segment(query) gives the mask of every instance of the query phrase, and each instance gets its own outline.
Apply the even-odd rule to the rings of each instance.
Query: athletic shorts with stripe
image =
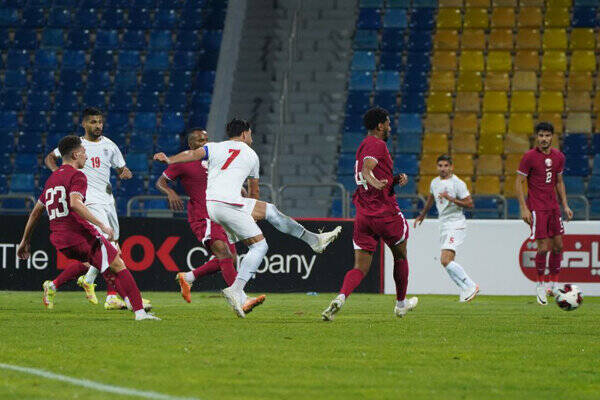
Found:
[[[200,243],[206,248],[210,250],[210,246],[217,241],[223,241],[228,245],[233,255],[237,252],[234,244],[230,243],[227,234],[221,225],[213,222],[207,218],[205,219],[197,220],[190,223],[190,227]]]
[[[104,236],[100,236],[96,238],[90,238],[89,240],[70,247],[59,249],[60,252],[70,259],[82,262],[88,262],[92,265],[100,269],[101,273],[105,272],[117,256],[118,255],[118,251],[112,244],[108,242]]]
[[[354,223],[353,239],[354,249],[360,249],[371,252],[375,251],[380,238],[390,247],[398,244],[408,239],[409,233],[408,224],[402,213],[393,216],[383,217],[376,217],[364,216],[357,212]]]
[[[542,210],[538,211],[532,211],[532,215],[531,234],[530,239],[544,239],[565,234],[564,233],[564,227],[560,210]]]

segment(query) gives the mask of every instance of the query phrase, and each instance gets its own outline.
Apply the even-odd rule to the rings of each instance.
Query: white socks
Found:
[[[189,284],[191,284],[195,281],[195,277],[192,271],[191,271],[184,273],[184,277],[185,281]]]
[[[452,280],[462,289],[466,289],[474,286],[475,284],[460,265],[454,261],[451,261],[446,267],[446,271]]]
[[[401,308],[403,308],[405,305],[405,301],[403,300],[397,300],[396,307]]]
[[[318,235],[305,229],[303,226],[288,216],[281,213],[276,206],[270,203],[267,203],[266,208],[266,220],[278,230],[282,232],[302,240],[310,246],[314,247],[318,245]]]
[[[99,272],[99,270],[93,266],[90,266],[86,274],[84,279],[87,284],[93,284]]]
[[[253,277],[261,263],[268,250],[268,246],[266,241],[264,239],[249,246],[248,253],[243,258],[241,262],[237,277],[231,287],[236,291],[243,290],[247,282]]]

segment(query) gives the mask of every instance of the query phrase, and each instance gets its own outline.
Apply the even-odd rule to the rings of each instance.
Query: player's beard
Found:
[[[101,130],[99,131],[91,131],[89,134],[90,137],[94,139],[97,139],[101,137],[102,136],[102,132]]]

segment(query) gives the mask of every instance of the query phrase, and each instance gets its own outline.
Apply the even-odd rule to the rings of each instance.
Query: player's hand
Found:
[[[169,159],[166,155],[166,154],[162,152],[160,153],[156,153],[153,158],[154,160],[168,164],[169,164]]]
[[[530,226],[532,223],[532,214],[529,209],[523,209],[525,210],[521,210],[521,219]]]
[[[451,202],[454,201],[454,198],[449,195],[447,191],[444,191],[444,192],[440,194],[440,197],[445,199]]]
[[[181,211],[184,209],[183,202],[180,197],[177,193],[172,193],[168,195],[168,200],[170,209],[174,211]]]
[[[573,218],[574,214],[572,210],[567,206],[568,207],[564,207],[564,210],[567,217],[567,221],[569,221]]]
[[[375,179],[371,184],[375,189],[380,190],[384,189],[386,186],[388,182],[388,180],[387,179],[379,180]]]
[[[30,243],[22,241],[19,245],[17,249],[17,255],[19,259],[27,260],[30,256]]]
[[[100,228],[104,234],[105,233],[108,237],[107,238],[108,242],[113,241],[114,237],[114,232],[112,228],[108,226],[104,225],[101,225]]]
[[[413,226],[415,229],[419,224],[420,226],[425,218],[425,215],[421,214],[420,214],[415,218]]]
[[[405,173],[401,173],[395,176],[394,177],[394,184],[396,184],[400,186],[403,186],[407,184],[408,182],[408,177]]]
[[[133,175],[131,171],[126,167],[125,166],[119,175],[119,177],[122,181],[123,180],[131,179]]]

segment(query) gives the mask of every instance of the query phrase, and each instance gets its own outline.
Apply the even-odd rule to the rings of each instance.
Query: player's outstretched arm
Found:
[[[573,218],[573,213],[569,206],[564,182],[562,172],[557,175],[557,182],[556,189],[560,200],[565,212],[568,221]]]
[[[70,193],[70,208],[74,211],[84,219],[94,225],[98,227],[105,233],[110,237],[107,238],[108,242],[113,240],[114,233],[112,229],[104,224],[96,217],[92,214],[82,201],[82,197],[77,193]]]
[[[24,230],[23,236],[21,241],[17,249],[17,256],[21,259],[25,259],[29,258],[30,254],[30,242],[31,236],[42,214],[44,209],[44,205],[38,201],[32,210],[30,214]]]
[[[427,200],[422,211],[421,212],[416,218],[413,225],[416,229],[417,225],[421,225],[421,224],[426,217],[434,202],[434,198],[431,192],[428,196]]]
[[[170,157],[167,157],[163,152],[155,154],[153,158],[154,160],[168,164],[189,162],[193,161],[202,160],[206,157],[206,151],[203,146],[199,148],[194,150],[187,150]]]
[[[133,175],[131,171],[127,166],[124,166],[120,168],[116,168],[116,170],[120,179],[123,180],[131,179]]]
[[[175,211],[179,211],[183,210],[183,202],[180,197],[173,189],[169,187],[167,178],[162,174],[157,180],[155,185],[158,190],[166,195],[167,195],[170,208]]]
[[[526,177],[518,172],[516,176],[515,186],[516,192],[520,207],[521,213],[521,219],[525,222],[530,225],[532,224],[532,215],[526,204],[525,197],[523,189],[523,184],[525,183]]]
[[[58,162],[57,164],[58,159],[54,153],[54,151],[52,151],[45,157],[44,161],[45,165],[53,172],[58,169]]]
[[[371,186],[378,190],[382,190],[388,183],[386,179],[382,180],[377,179],[373,174],[373,170],[376,166],[378,162],[374,159],[369,157],[364,159],[362,169],[362,173],[363,177],[367,182]]]
[[[253,178],[248,178],[248,191],[247,196],[243,196],[245,197],[253,198],[258,200],[260,196],[259,181],[259,179]],[[243,191],[242,194],[243,195]]]

